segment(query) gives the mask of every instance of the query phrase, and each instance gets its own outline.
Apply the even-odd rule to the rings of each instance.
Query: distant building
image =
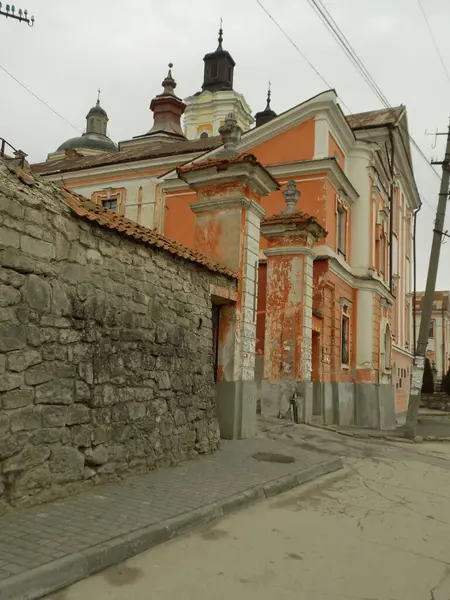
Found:
[[[432,316],[429,331],[429,336],[427,350],[427,355],[435,371],[436,379],[436,390],[438,391],[443,377],[446,373],[450,365],[450,291],[436,291],[434,296]],[[416,292],[416,329],[418,334],[422,312],[422,305],[424,292]]]

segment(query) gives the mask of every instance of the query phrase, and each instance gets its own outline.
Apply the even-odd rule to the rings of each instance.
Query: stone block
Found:
[[[16,231],[13,230],[8,227],[0,227],[0,247],[5,247],[10,246],[15,248],[19,248],[20,242],[20,234]]]
[[[72,301],[70,293],[66,285],[56,280],[52,282],[52,313],[57,315],[64,316],[72,316]]]
[[[32,444],[37,445],[35,446],[42,445],[53,444],[59,442],[65,444],[69,442],[69,433],[65,427],[57,427],[45,428],[45,427],[33,432],[30,439],[31,439]]]
[[[52,427],[63,427],[66,425],[68,410],[67,406],[52,405],[42,406],[42,421],[43,427],[51,428]]]
[[[27,446],[22,451],[15,455],[5,459],[3,463],[3,473],[8,473],[20,471],[27,471],[36,466],[45,462],[50,455],[50,449],[46,447],[41,447]]]
[[[0,375],[6,372],[6,355],[2,354],[0,354]]]
[[[11,413],[10,418],[11,426],[11,430],[13,433],[19,431],[29,431],[39,429],[42,425],[42,416],[39,407],[30,406],[28,407],[18,409]]]
[[[31,308],[39,312],[47,312],[50,310],[51,298],[51,287],[47,281],[40,277],[32,274],[28,276],[27,280],[22,289],[23,299]]]
[[[9,371],[19,372],[23,371],[29,368],[42,362],[41,353],[37,350],[23,350],[11,352],[7,356],[7,362]]]
[[[18,324],[6,322],[4,323],[0,323],[0,352],[8,352],[24,348],[26,344],[26,327],[22,324]]]
[[[73,400],[74,392],[72,380],[64,381],[66,380],[56,380],[42,384],[36,387],[36,403],[55,404],[64,404],[62,405],[70,404]]]
[[[9,434],[10,430],[10,419],[8,415],[4,414],[0,414],[0,437],[6,436]]]
[[[0,307],[5,307],[11,305],[15,305],[21,302],[21,295],[19,291],[15,288],[8,285],[0,284]]]
[[[24,214],[24,208],[20,202],[13,197],[8,194],[6,188],[2,188],[3,196],[1,204],[1,210],[6,213],[10,216],[19,220],[20,222],[23,218]]]
[[[41,258],[48,260],[52,259],[52,244],[36,238],[25,235],[21,236],[20,244],[21,250],[28,254],[32,255],[36,257]]]
[[[0,376],[0,392],[4,392],[18,388],[22,385],[24,380],[23,373],[10,373],[6,372]]]
[[[16,389],[5,393],[1,397],[0,404],[3,409],[9,410],[19,408],[33,404],[34,393],[32,389]]]
[[[107,462],[108,458],[108,449],[103,445],[98,445],[93,448],[86,448],[85,453],[86,464],[90,466],[100,466]]]
[[[84,474],[85,458],[83,454],[77,449],[69,447],[52,447],[49,462],[50,470],[54,476],[57,483],[64,483],[83,479]]]
[[[44,362],[28,369],[25,373],[25,383],[30,386],[37,385],[51,381],[55,377],[55,373],[57,373],[57,369],[55,369],[54,364],[49,362]]]
[[[130,402],[127,404],[128,414],[130,419],[133,420],[140,419],[146,416],[146,407],[144,403],[136,402]]]
[[[71,441],[72,445],[78,447],[83,448],[90,447],[92,442],[92,434],[91,430],[88,426],[84,425],[75,425],[70,427],[70,431]]]
[[[2,460],[17,454],[22,451],[27,444],[29,440],[29,432],[18,432],[18,433],[6,436],[0,435],[0,460]]]
[[[90,412],[89,408],[81,404],[76,404],[68,407],[67,418],[67,422],[66,420],[67,425],[82,424],[90,422]]]

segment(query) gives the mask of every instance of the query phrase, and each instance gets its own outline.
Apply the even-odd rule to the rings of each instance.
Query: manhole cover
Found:
[[[287,455],[270,453],[256,453],[252,455],[254,459],[265,462],[282,463],[291,463],[295,462],[295,458],[291,456]]]

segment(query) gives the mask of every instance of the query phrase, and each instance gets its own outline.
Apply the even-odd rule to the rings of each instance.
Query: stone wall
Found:
[[[210,284],[236,289],[234,280],[80,218],[71,212],[58,187],[44,182],[24,184],[0,162],[0,510],[12,505],[36,503],[72,493],[92,483],[177,462],[218,448],[219,436],[214,395]]]

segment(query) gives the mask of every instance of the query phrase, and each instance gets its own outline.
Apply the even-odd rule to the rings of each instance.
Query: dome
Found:
[[[88,149],[109,152],[113,152],[117,151],[117,148],[113,141],[106,136],[100,134],[90,133],[86,133],[81,136],[69,139],[58,147],[57,152],[72,149]]]
[[[88,118],[91,116],[99,116],[104,118],[108,118],[106,111],[100,106],[99,101],[98,101],[96,105],[91,108],[86,118]]]

